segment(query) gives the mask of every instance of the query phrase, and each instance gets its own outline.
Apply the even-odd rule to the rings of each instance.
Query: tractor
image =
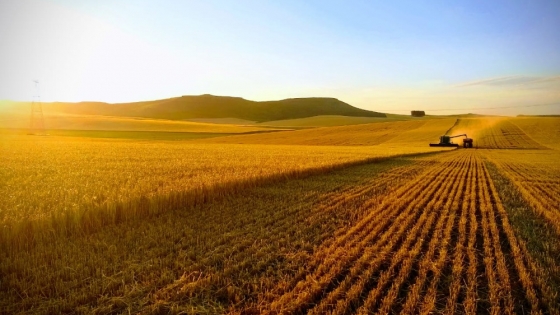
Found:
[[[440,136],[440,142],[438,143],[430,143],[430,147],[458,147],[461,145],[460,144],[452,142],[452,138],[462,137],[466,137],[463,140],[463,147],[466,148],[472,148],[473,146],[473,139],[468,137],[465,133],[460,135],[450,136],[446,135]]]

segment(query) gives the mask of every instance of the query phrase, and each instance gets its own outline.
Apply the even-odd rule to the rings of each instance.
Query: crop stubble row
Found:
[[[422,167],[435,163],[430,158],[420,158],[420,162],[395,168],[393,161],[353,168],[336,175],[331,174],[319,180],[290,181],[278,187],[264,187],[225,200],[212,202],[200,209],[170,213],[161,217],[126,223],[116,227],[109,227],[92,236],[60,239],[56,242],[34,247],[30,252],[17,252],[9,259],[0,264],[0,273],[4,272],[4,299],[0,299],[0,307],[10,305],[8,310],[19,311],[32,308],[44,313],[55,313],[86,305],[100,310],[121,309],[117,301],[126,301],[133,312],[161,307],[178,310],[188,309],[214,312],[233,303],[254,303],[259,292],[265,292],[288,277],[276,278],[279,273],[287,274],[304,263],[314,247],[329,241],[340,224],[351,225],[368,209],[362,204],[379,202],[387,189],[394,189],[422,171]],[[142,292],[150,293],[138,300]]]
[[[449,314],[460,313],[482,313],[499,314],[557,312],[557,306],[543,279],[542,273],[534,264],[524,245],[515,236],[488,172],[477,153],[463,151],[446,157],[440,164],[430,166],[413,180],[391,192],[378,204],[370,204],[370,212],[355,225],[317,251],[306,266],[294,279],[292,285],[279,290],[275,299],[261,308],[259,312],[273,314],[280,313],[339,314],[400,313],[404,314],[433,312]]]
[[[509,121],[504,120],[490,128],[485,129],[485,133],[481,140],[485,143],[485,147],[492,148],[523,149],[543,149],[545,147],[535,141],[528,136],[518,127]]]
[[[397,248],[400,244],[403,249],[408,249],[412,237],[403,243],[404,236],[408,231],[407,227],[414,222],[418,222],[417,228],[410,231],[408,235],[414,235],[420,225],[426,222],[428,216],[426,211],[419,218],[413,214],[419,215],[420,208],[429,202],[431,197],[442,184],[435,181],[422,180],[419,176],[416,180],[404,186],[392,196],[385,198],[386,202],[378,206],[378,211],[371,211],[370,215],[352,229],[333,246],[324,250],[325,258],[321,257],[323,252],[319,252],[319,259],[315,260],[322,263],[317,268],[306,280],[301,282],[290,292],[281,297],[277,302],[272,304],[277,310],[290,312],[305,311],[305,307],[314,304],[313,299],[321,299],[319,295],[325,292],[324,287],[332,286],[333,282],[338,282],[336,278],[338,272],[342,272],[337,277],[344,279],[345,275],[345,269],[349,269],[353,264],[367,266],[373,265],[370,261],[374,256],[378,256],[377,266],[389,257],[392,248]],[[410,202],[417,196],[409,192],[410,187],[416,186],[420,189],[425,190],[427,194],[416,204]],[[344,285],[352,285],[354,277],[350,277],[348,281],[343,281],[339,296],[342,296],[345,291]],[[365,286],[364,280],[372,279],[372,274],[365,274],[358,285]],[[437,176],[437,171],[433,170],[421,177]],[[360,293],[355,300],[345,299],[346,304],[360,301]],[[293,300],[303,300],[305,303],[292,303]],[[362,272],[361,268],[354,268],[354,272]],[[434,212],[428,218],[433,222]],[[364,271],[375,272],[372,267]],[[312,287],[316,283],[322,284],[318,287]],[[394,200],[401,200],[400,206]],[[305,301],[311,295],[312,300]],[[343,255],[346,251],[351,255]],[[309,268],[314,268],[313,263]],[[303,308],[297,308],[303,304]],[[385,280],[389,280],[386,275]],[[283,301],[286,305],[282,305]]]
[[[360,313],[422,313],[433,312],[449,314],[460,313],[558,313],[557,302],[545,283],[541,270],[533,262],[524,244],[515,237],[488,171],[476,152],[464,150],[421,159],[420,163],[395,169],[361,185],[347,185],[324,195],[319,199],[312,192],[298,203],[299,207],[270,205],[256,217],[248,212],[241,220],[258,222],[262,232],[236,228],[234,233],[227,233],[207,248],[212,250],[195,263],[184,269],[184,275],[168,285],[149,289],[150,295],[140,309],[158,301],[165,301],[169,307],[190,303],[225,290],[233,312],[239,311],[235,305],[263,313],[332,313],[337,314]],[[355,222],[337,230],[332,239],[326,235],[316,236],[324,241],[322,245],[299,260],[303,263],[300,268],[280,279],[262,277],[263,270],[276,264],[279,255],[270,255],[293,241],[288,238],[299,230],[293,228],[293,223],[301,220],[309,224],[328,224],[328,217],[338,215],[356,216],[339,222]],[[249,297],[234,286],[246,291],[261,292],[260,301],[242,300]],[[181,235],[169,234],[161,237],[172,237],[180,242]],[[254,240],[256,234],[263,236],[261,244]],[[110,303],[105,299],[99,299],[96,304]],[[261,286],[247,290],[242,286]],[[161,259],[162,268],[170,266]],[[226,232],[230,227],[226,223],[222,228]],[[78,290],[91,291],[84,287]],[[257,278],[244,278],[253,275]]]
[[[545,219],[560,237],[560,181],[558,177],[560,173],[557,162],[560,155],[553,151],[548,151],[540,150],[528,155],[518,154],[512,153],[508,156],[500,152],[485,152],[485,156],[489,158],[499,169],[501,173],[508,177],[516,188],[529,203],[537,214]],[[542,161],[542,165],[535,165],[535,155]]]
[[[380,199],[380,192],[404,182],[420,172],[423,166],[431,164],[431,160],[423,160],[411,166],[398,167],[371,180],[364,184],[348,186],[328,193],[317,198],[316,194],[311,193],[298,204],[301,206],[282,209],[277,209],[272,213],[267,213],[265,217],[252,219],[266,221],[265,225],[269,226],[266,233],[269,237],[266,243],[273,243],[285,234],[294,220],[294,216],[299,217],[311,226],[326,216],[332,216],[341,208],[355,208],[352,212],[355,217]],[[176,302],[194,295],[207,287],[215,284],[217,276],[209,275],[194,279],[189,275],[158,291],[155,296],[159,298]],[[215,250],[233,262],[243,261],[247,254],[248,247],[243,248],[243,245],[234,247],[228,246],[228,242],[224,239],[221,244],[224,249],[215,248]],[[243,269],[259,268],[259,266],[251,266],[249,261],[240,263],[230,264],[218,273],[224,280],[230,275],[238,274]],[[269,255],[270,248],[261,245],[252,255],[265,258]],[[249,236],[244,233],[235,235],[235,239],[243,240]],[[308,270],[302,269],[300,273],[300,277]],[[363,196],[368,196],[372,199],[363,200]],[[329,242],[327,237],[325,243]]]
[[[520,128],[507,118],[471,119],[466,119],[458,119],[456,124],[449,133],[453,135],[466,133],[470,137],[474,138],[476,148],[503,149],[548,149],[533,139]]]

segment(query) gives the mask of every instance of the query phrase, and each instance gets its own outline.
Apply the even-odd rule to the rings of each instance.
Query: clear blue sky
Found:
[[[0,0],[0,99],[29,100],[33,94],[32,79],[40,79],[42,99],[48,101],[90,101],[125,102],[204,93],[239,96],[255,100],[279,99],[292,97],[325,96],[336,97],[358,107],[396,113],[412,109],[432,110],[458,108],[456,112],[517,113],[560,113],[560,105],[522,107],[499,110],[475,110],[479,108],[560,103],[560,0],[526,1],[251,1],[69,1]]]

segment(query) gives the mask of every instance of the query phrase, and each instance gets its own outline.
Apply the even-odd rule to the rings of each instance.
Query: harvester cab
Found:
[[[459,137],[465,137],[463,140],[463,147],[466,148],[472,148],[473,146],[473,140],[472,138],[468,138],[466,134],[462,134],[460,135],[450,136],[446,135],[440,136],[440,142],[435,144],[434,143],[430,143],[431,148],[432,147],[457,147],[461,146],[457,143],[455,143],[450,139],[454,138]]]

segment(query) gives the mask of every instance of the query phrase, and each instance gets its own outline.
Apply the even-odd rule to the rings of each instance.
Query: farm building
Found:
[[[411,112],[411,116],[414,117],[424,117],[425,115],[425,111],[414,110],[412,111]]]

